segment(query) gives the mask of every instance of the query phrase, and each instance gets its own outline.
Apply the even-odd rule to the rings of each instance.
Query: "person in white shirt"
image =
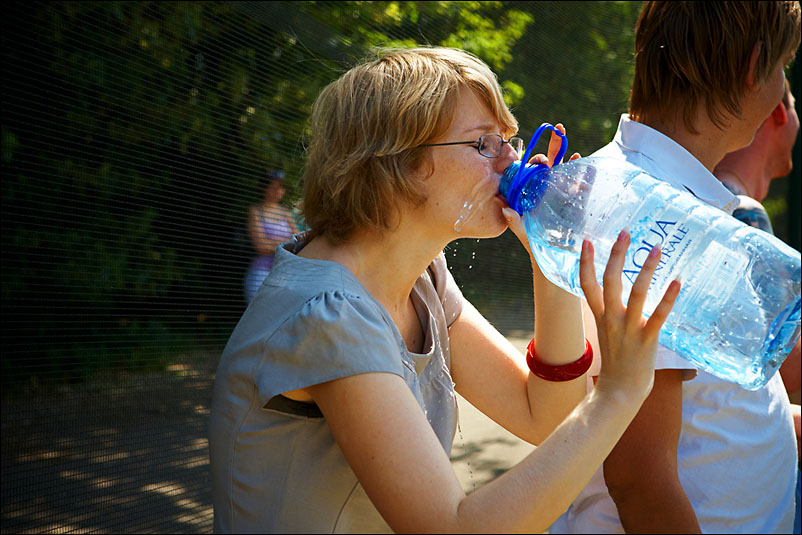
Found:
[[[659,347],[653,391],[599,471],[566,512],[551,526],[550,533],[790,533],[793,527],[797,452],[790,404],[779,373],[762,390],[749,391],[698,369],[668,349]],[[644,2],[635,33],[635,70],[628,114],[623,115],[613,142],[593,154],[627,160],[665,181],[730,214],[738,205],[738,198],[718,181],[711,171],[724,155],[747,145],[783,95],[784,69],[800,43],[800,8],[798,2]]]

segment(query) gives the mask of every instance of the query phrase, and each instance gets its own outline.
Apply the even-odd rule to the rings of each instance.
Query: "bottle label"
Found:
[[[627,255],[626,265],[622,275],[632,284],[640,271],[653,247],[660,245],[662,252],[660,261],[650,284],[650,292],[654,286],[662,287],[668,284],[669,280],[681,263],[680,261],[691,245],[693,241],[691,230],[684,221],[662,219],[654,221],[645,232],[633,233],[632,253]]]
[[[625,283],[633,284],[653,247],[658,245],[661,249],[661,258],[650,283],[649,294],[644,310],[650,314],[661,298],[665,289],[672,280],[680,278],[686,288],[686,299],[690,288],[697,297],[704,296],[707,308],[723,307],[730,294],[748,266],[748,259],[735,253],[713,239],[708,234],[713,223],[691,215],[677,213],[673,205],[656,219],[644,218],[632,233],[632,240],[623,271]],[[710,274],[715,274],[716,282],[709,281]]]

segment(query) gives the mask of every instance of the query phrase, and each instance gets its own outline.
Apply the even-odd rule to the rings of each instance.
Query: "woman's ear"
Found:
[[[413,172],[414,177],[424,183],[426,183],[433,175],[435,170],[434,167],[434,163],[431,150],[427,150],[427,152],[420,157],[417,168]]]

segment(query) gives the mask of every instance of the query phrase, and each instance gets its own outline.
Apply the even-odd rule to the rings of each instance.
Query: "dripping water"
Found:
[[[493,173],[489,179],[482,180],[477,183],[472,190],[469,198],[463,205],[458,218],[455,222],[453,227],[456,232],[461,232],[465,225],[482,206],[489,200],[493,199],[498,187],[501,175],[497,173]]]

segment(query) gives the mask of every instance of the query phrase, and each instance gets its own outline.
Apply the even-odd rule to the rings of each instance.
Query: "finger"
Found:
[[[540,153],[531,157],[528,163],[531,164],[547,164],[548,162],[546,155]]]
[[[582,245],[582,249],[580,259],[580,283],[588,304],[594,315],[598,318],[604,313],[604,305],[601,286],[598,283],[596,276],[594,261],[594,250],[592,244],[589,240],[585,239]]]
[[[556,133],[557,132],[552,131],[550,139],[547,154],[548,152],[548,164],[550,167],[554,165],[556,157],[560,150],[562,143],[562,137]],[[565,130],[564,126],[560,123],[554,126],[559,132],[565,135]]]
[[[629,234],[627,230],[622,230],[612,248],[603,277],[604,300],[606,309],[611,309],[610,306],[623,306],[621,301],[622,287],[621,277],[626,253],[629,244],[630,238]]]
[[[522,218],[514,209],[507,207],[502,208],[502,213],[507,222],[508,226],[519,240],[523,244],[527,251],[530,251],[530,248],[526,233],[525,226]]]
[[[631,321],[635,321],[639,326],[641,319],[644,305],[654,272],[659,263],[661,252],[660,247],[656,245],[650,251],[638,275],[633,284],[627,303],[627,316]]]
[[[643,328],[643,333],[644,337],[657,338],[659,332],[671,311],[681,288],[681,284],[678,280],[674,280],[669,285],[663,297],[647,321]]]

